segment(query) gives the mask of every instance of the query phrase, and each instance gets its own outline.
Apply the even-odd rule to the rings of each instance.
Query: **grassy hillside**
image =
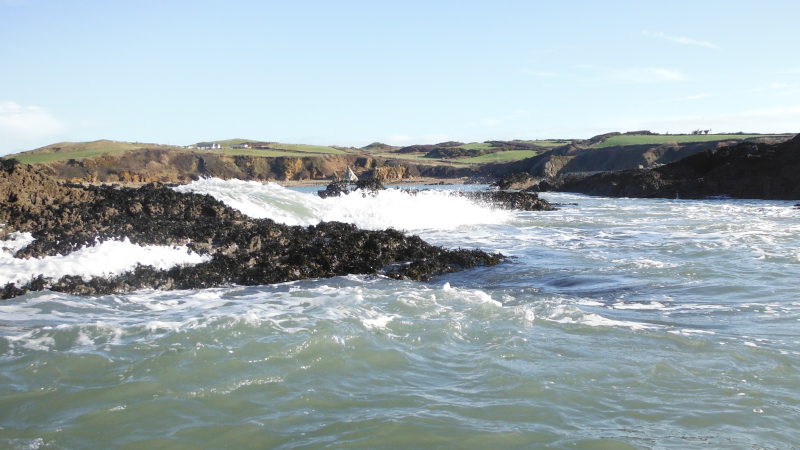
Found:
[[[190,152],[194,150],[178,146],[169,146],[156,144],[123,142],[107,140],[100,140],[91,142],[65,142],[54,144],[37,149],[8,156],[27,164],[45,164],[73,159],[77,161],[100,156],[106,154],[114,154],[146,148],[155,149],[166,149],[184,152]],[[269,149],[234,149],[228,148],[232,145],[256,141],[244,139],[229,139],[231,140],[213,141],[222,145],[223,149],[214,149],[202,150],[202,152],[230,155],[271,156],[307,156],[315,154],[347,154],[347,152],[330,147],[313,145],[295,144],[269,143]]]
[[[758,137],[781,136],[779,135],[751,135],[733,134],[729,135],[717,134],[711,134],[707,135],[621,135],[611,137],[600,143],[593,145],[594,148],[600,148],[621,145],[648,145],[646,144],[658,145],[670,142],[686,143],[715,141],[736,139],[741,140],[754,137]]]
[[[277,143],[269,145],[271,148],[305,153],[328,154],[347,154],[347,152],[327,146],[323,146],[299,144],[286,144]]]
[[[252,148],[248,149],[236,149],[225,148],[221,149],[214,149],[202,150],[203,153],[210,153],[227,155],[232,156],[257,156],[270,157],[289,156],[302,157],[311,155],[307,152],[302,152],[287,150],[275,149],[256,149]]]
[[[238,138],[236,139],[221,140],[213,141],[208,141],[211,142],[216,143],[223,147],[229,147],[233,145],[235,145],[252,142],[260,142],[256,140],[246,139],[242,139]]]
[[[472,143],[461,145],[458,147],[463,149],[472,150],[485,149],[489,149],[493,148],[491,144],[489,143],[484,142],[482,143]]]
[[[81,160],[94,157],[108,153],[118,153],[137,149],[145,147],[151,148],[172,149],[183,149],[182,147],[114,141],[108,140],[101,140],[90,142],[64,142],[50,145],[32,151],[6,156],[18,159],[20,162],[28,164],[44,164],[57,161],[65,161],[70,159]]]
[[[511,151],[506,151],[489,154],[476,157],[456,160],[460,163],[469,164],[479,164],[497,162],[506,162],[520,160],[538,155],[540,152],[533,150],[509,150]]]

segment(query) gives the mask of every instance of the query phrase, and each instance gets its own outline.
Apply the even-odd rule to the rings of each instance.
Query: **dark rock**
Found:
[[[491,184],[491,187],[496,187],[503,190],[522,190],[527,188],[534,184],[537,179],[529,173],[523,172],[517,172],[504,177],[497,181]]]
[[[322,198],[336,197],[349,194],[352,192],[359,191],[363,194],[370,193],[374,193],[380,190],[385,190],[384,186],[378,178],[367,178],[354,183],[344,180],[335,181],[327,185],[326,189],[317,191],[318,196]],[[353,185],[352,189],[349,188]]]
[[[473,201],[491,205],[503,209],[529,211],[548,211],[556,209],[549,202],[539,198],[535,192],[486,191],[449,191],[450,195],[468,198]],[[359,181],[355,189],[347,190],[347,183],[337,182],[329,184],[326,190],[318,191],[318,195],[323,198],[345,194],[358,191],[365,192],[374,192],[378,190],[385,189],[381,183],[374,179]],[[403,189],[402,192],[411,195],[416,195],[421,191],[417,189]],[[378,182],[375,184],[369,182],[373,180]]]
[[[738,198],[786,200],[800,199],[800,134],[791,140],[776,144],[748,142],[733,146],[707,150],[653,169],[633,169],[595,174],[572,174],[544,180],[538,183],[539,191],[563,191],[615,197],[700,198],[727,196]]]
[[[474,201],[492,205],[502,209],[528,211],[550,211],[555,209],[548,201],[539,198],[535,192],[519,191],[520,192],[508,191],[477,191],[471,192],[459,191],[453,194],[468,198]]]
[[[349,193],[348,186],[351,184],[347,181],[335,181],[328,184],[325,190],[320,190],[316,192],[320,198],[336,197]]]
[[[193,266],[159,270],[143,265],[121,275],[85,280],[74,275],[55,280],[40,276],[21,286],[10,283],[2,288],[2,298],[8,298],[43,289],[82,295],[96,295],[130,291],[143,288],[166,289],[192,289],[234,284],[253,285],[350,274],[380,274],[399,279],[425,280],[435,275],[482,265],[496,265],[503,256],[475,250],[450,250],[429,244],[416,236],[409,236],[397,230],[372,231],[360,230],[351,224],[328,222],[306,228],[279,224],[269,219],[252,219],[207,195],[180,193],[161,185],[151,184],[138,188],[87,187],[61,185],[26,166],[13,166],[3,161],[0,173],[0,194],[6,197],[0,205],[0,218],[6,225],[2,233],[18,231],[31,232],[36,240],[15,254],[20,258],[65,254],[111,239],[127,238],[139,245],[186,245],[197,253],[211,255],[211,261]],[[37,201],[36,193],[52,193],[45,201]],[[17,202],[7,201],[14,194]]]

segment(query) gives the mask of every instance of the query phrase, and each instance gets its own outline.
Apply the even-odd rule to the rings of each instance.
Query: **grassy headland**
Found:
[[[369,173],[373,176],[394,179],[422,177],[460,178],[466,176],[496,176],[504,171],[522,171],[538,176],[554,176],[558,173],[611,170],[664,164],[709,148],[717,148],[747,139],[763,141],[785,140],[793,135],[726,134],[722,135],[663,135],[640,131],[625,133],[612,133],[596,136],[588,140],[566,139],[491,141],[466,143],[452,141],[399,147],[376,142],[362,148],[282,143],[238,138],[211,142],[219,144],[221,148],[201,149],[195,144],[187,147],[102,140],[91,142],[63,142],[9,156],[27,164],[42,165],[61,179],[78,182],[116,182],[185,181],[205,176],[266,180],[327,180],[351,166],[360,176]]]
[[[749,134],[719,134],[697,135],[660,135],[651,134],[647,135],[621,135],[610,137],[599,143],[592,145],[593,148],[601,148],[614,146],[637,145],[658,145],[671,142],[680,143],[689,143],[734,140],[742,140],[750,138],[767,137],[787,137],[791,135],[771,135]]]

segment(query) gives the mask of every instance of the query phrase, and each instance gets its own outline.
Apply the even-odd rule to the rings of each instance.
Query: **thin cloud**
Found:
[[[660,104],[665,103],[680,102],[689,100],[697,100],[707,98],[715,96],[711,94],[698,94],[694,95],[676,98],[662,100],[654,103],[658,103]]]
[[[645,83],[658,82],[670,82],[686,80],[686,76],[678,70],[663,68],[654,68],[632,68],[610,71],[609,75],[611,79],[619,80]]]
[[[19,149],[23,146],[63,133],[66,129],[65,125],[43,108],[36,106],[24,106],[12,101],[0,101],[0,153]]]
[[[651,32],[643,29],[642,33],[646,36],[653,37],[661,39],[686,45],[693,45],[705,47],[713,49],[718,50],[717,46],[711,42],[698,40],[686,37],[671,36],[666,34],[662,32]]]
[[[556,73],[552,72],[543,71],[539,71],[527,69],[520,69],[520,72],[524,73],[524,74],[537,76],[542,77],[560,77],[560,75]]]
[[[414,136],[399,134],[392,134],[386,139],[386,143],[390,145],[403,146],[419,144],[419,145],[432,144],[454,140],[451,135],[441,134],[431,134],[418,136]]]
[[[526,116],[529,112],[522,110],[515,110],[510,113],[500,117],[490,118],[485,119],[480,123],[483,125],[490,126],[494,126]]]

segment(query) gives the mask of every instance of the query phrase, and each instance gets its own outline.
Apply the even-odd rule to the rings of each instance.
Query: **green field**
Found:
[[[534,144],[542,147],[549,148],[553,148],[572,143],[572,140],[563,140],[551,139],[549,140],[538,140],[522,141],[524,142]]]
[[[232,156],[251,156],[274,157],[286,156],[301,157],[305,157],[309,155],[308,153],[277,149],[278,150],[268,149],[255,149],[252,148],[248,149],[224,149],[202,150],[198,150],[198,152],[207,152]]]
[[[403,160],[426,165],[463,165],[461,159],[445,160],[437,158],[431,158],[421,154],[406,154],[386,152],[373,152],[371,156],[388,159]]]
[[[210,141],[211,142],[216,143],[223,147],[229,147],[233,145],[236,145],[251,142],[259,142],[261,141],[246,139],[228,139],[230,140],[226,140]]]
[[[144,148],[184,149],[182,147],[166,146],[155,144],[149,144],[122,142],[106,140],[100,140],[100,141],[73,143],[68,142],[55,144],[32,151],[14,155],[9,155],[6,157],[13,157],[25,164],[42,164],[59,161],[65,161],[70,159],[81,160],[97,156],[108,153],[117,153]],[[61,148],[57,152],[55,148]]]
[[[67,142],[54,144],[28,152],[6,156],[15,158],[24,164],[44,164],[72,159],[81,160],[98,156],[109,153],[113,154],[146,148],[166,149],[185,152],[209,152],[230,155],[246,155],[272,157],[285,156],[292,156],[301,157],[313,154],[344,154],[348,152],[324,146],[297,144],[283,144],[279,143],[269,144],[271,149],[233,149],[229,148],[201,150],[192,149],[176,146],[168,146],[156,144],[121,142],[106,140],[89,142]],[[236,144],[254,141],[243,139],[232,139],[224,141],[213,141],[221,145],[229,147]]]
[[[533,150],[512,150],[508,151],[498,152],[471,158],[457,160],[457,162],[467,164],[479,164],[497,162],[506,162],[520,160],[538,155],[540,152]]]
[[[704,142],[735,139],[741,140],[753,137],[760,137],[781,136],[779,135],[745,135],[735,134],[731,135],[713,134],[707,135],[626,135],[614,136],[604,141],[593,146],[595,148],[600,148],[621,145],[646,145],[650,144],[655,145],[671,142],[685,143],[698,142]]]
[[[479,150],[483,149],[483,150],[495,148],[490,144],[488,143],[483,142],[485,143],[473,143],[465,144],[458,147],[460,148],[470,150]]]
[[[273,149],[288,150],[297,152],[321,154],[347,154],[347,152],[326,146],[298,144],[286,144],[277,143],[268,145]]]

